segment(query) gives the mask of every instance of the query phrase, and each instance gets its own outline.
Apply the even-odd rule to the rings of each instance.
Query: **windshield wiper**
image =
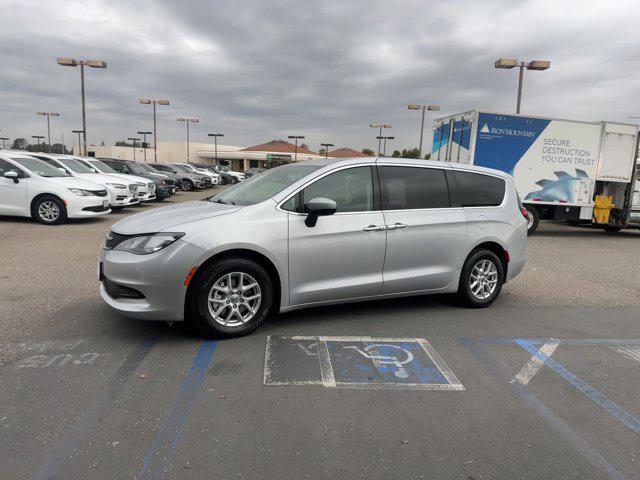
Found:
[[[229,201],[218,198],[219,199],[214,200],[215,203],[226,204],[235,205],[235,202],[231,201]]]

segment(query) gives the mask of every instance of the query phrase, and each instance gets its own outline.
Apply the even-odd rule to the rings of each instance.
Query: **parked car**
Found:
[[[174,163],[173,166],[179,170],[185,172],[194,174],[201,175],[205,178],[205,184],[206,188],[210,188],[220,183],[219,180],[219,176],[213,173],[203,169],[198,169],[191,165],[186,163]]]
[[[165,163],[151,163],[150,165],[161,173],[167,174],[171,173],[177,176],[181,179],[181,186],[182,190],[189,191],[196,189],[206,188],[206,177],[203,175],[185,171],[179,170],[173,165]]]
[[[2,152],[0,156],[0,215],[30,217],[43,224],[50,225],[63,223],[69,218],[83,218],[101,216],[110,213],[108,191],[102,186],[83,179],[77,178],[34,157],[18,153]]]
[[[145,178],[154,182],[155,184],[155,199],[161,201],[171,196],[175,191],[175,187],[172,180],[170,180],[166,175],[152,173],[142,167],[137,163],[132,161],[126,160],[106,158],[100,158],[98,159],[120,173],[127,174],[131,174]]]
[[[221,180],[221,184],[234,184],[239,182],[245,179],[245,175],[239,172],[235,172],[231,171],[228,167],[221,165],[198,165],[198,167],[206,170],[212,173],[220,176]]]
[[[98,159],[89,157],[80,157],[74,156],[74,158],[100,173],[107,174],[123,180],[136,182],[138,186],[138,197],[140,202],[148,202],[156,198],[155,194],[156,186],[155,182],[149,180],[149,179],[131,174],[125,174],[114,169]]]
[[[265,168],[261,168],[255,167],[254,168],[250,168],[245,174],[246,178],[249,178],[253,176],[263,172],[267,170]]]
[[[159,174],[163,175],[167,177],[172,181],[175,188],[173,191],[174,195],[178,190],[182,190],[182,177],[171,172],[163,172],[159,170],[150,164],[148,163],[138,163],[138,165],[153,174]]]
[[[207,336],[230,337],[247,334],[259,326],[270,314],[311,306],[433,293],[456,293],[462,303],[471,307],[487,307],[498,297],[503,284],[522,272],[527,234],[525,211],[521,209],[512,176],[495,170],[420,160],[380,158],[312,160],[274,168],[221,193],[205,199],[134,215],[113,224],[100,257],[101,297],[121,314],[144,319],[175,321],[192,320]]]
[[[137,204],[139,203],[138,194],[138,184],[132,180],[124,181],[119,178],[97,172],[96,170],[69,156],[59,155],[51,155],[35,153],[31,155],[46,162],[56,168],[62,169],[71,176],[84,179],[103,186],[109,192],[110,208],[117,209]]]

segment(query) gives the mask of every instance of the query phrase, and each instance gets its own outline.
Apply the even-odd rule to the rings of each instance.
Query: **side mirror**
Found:
[[[315,227],[319,216],[326,216],[333,215],[337,209],[337,205],[335,201],[325,198],[320,197],[312,199],[308,203],[308,207],[309,211],[304,223],[308,227]]]
[[[12,179],[15,184],[19,183],[19,176],[17,172],[15,171],[8,171],[3,173],[5,178]]]

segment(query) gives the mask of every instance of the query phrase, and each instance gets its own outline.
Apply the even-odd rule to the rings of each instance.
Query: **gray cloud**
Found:
[[[629,115],[640,115],[635,97],[638,89],[638,11],[634,2],[620,1],[607,5],[594,1],[485,1],[427,2],[335,1],[313,2],[273,1],[193,1],[144,0],[135,2],[98,0],[82,1],[4,1],[0,9],[3,27],[0,31],[2,76],[0,128],[2,136],[27,137],[45,132],[44,120],[34,114],[39,110],[59,111],[62,116],[53,122],[56,140],[63,130],[69,144],[72,130],[80,127],[79,70],[60,67],[54,62],[57,56],[105,59],[108,70],[87,70],[89,141],[110,143],[151,127],[151,107],[136,103],[139,96],[171,99],[172,106],[159,108],[159,133],[162,139],[182,140],[184,131],[174,118],[181,115],[197,116],[202,121],[194,130],[193,139],[205,141],[207,132],[225,132],[225,143],[249,146],[292,133],[303,134],[314,149],[323,141],[360,148],[375,145],[375,131],[367,126],[372,120],[394,124],[392,149],[417,145],[419,114],[406,109],[407,102],[441,103],[444,115],[474,108],[509,112],[515,109],[516,72],[494,70],[491,63],[500,56],[552,60],[551,71],[526,73],[523,112],[532,114],[591,120],[626,120]]]

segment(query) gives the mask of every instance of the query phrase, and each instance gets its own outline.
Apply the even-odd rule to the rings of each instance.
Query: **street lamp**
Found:
[[[50,120],[50,116],[56,116],[54,117],[60,116],[59,113],[53,112],[37,112],[37,115],[41,116],[45,116],[47,117],[47,121],[48,141],[49,146],[48,148],[50,154],[52,150],[51,147],[51,139]]]
[[[392,128],[392,125],[388,124],[371,123],[370,126],[372,128],[378,128],[379,130],[379,135],[375,138],[379,139],[379,142],[377,155],[380,156],[381,149],[382,129],[385,128]]]
[[[384,140],[382,155],[384,157],[386,154],[386,143],[387,139],[392,140],[396,137],[393,136],[380,136],[376,137],[380,142]]]
[[[146,131],[138,131],[137,134],[143,135],[143,144],[142,144],[144,155],[144,160],[145,164],[147,162],[146,155],[147,144],[146,137],[148,135],[150,135],[154,132]]]
[[[295,144],[294,151],[294,162],[297,162],[297,155],[298,143],[298,139],[305,139],[305,136],[297,135],[289,135],[288,138],[290,139],[294,139]]]
[[[214,151],[215,163],[218,164],[218,158],[217,143],[218,137],[223,137],[224,135],[225,134],[217,133],[209,133],[208,136],[210,137],[214,137]]]
[[[84,132],[84,130],[72,130],[72,133],[74,133],[78,134],[78,147],[79,155],[82,156],[81,138],[81,134],[85,133]]]
[[[334,144],[328,143],[321,143],[321,147],[322,145],[325,149],[325,158],[328,158],[328,148],[334,146]]]
[[[9,141],[11,139],[8,137],[0,137],[0,139],[2,142],[2,148],[4,151],[5,147],[5,141]]]
[[[409,110],[422,110],[421,121],[420,137],[419,146],[419,154],[418,158],[422,158],[422,153],[423,137],[425,114],[426,110],[433,111],[438,111],[442,108],[438,105],[432,104],[427,105],[413,104],[409,104],[408,107]]]
[[[168,105],[170,104],[169,100],[159,100],[143,98],[139,98],[139,103],[144,104],[153,104],[153,123],[154,145],[154,160],[157,164],[157,137],[156,114],[156,105]]]
[[[82,109],[83,128],[82,132],[83,136],[84,151],[84,155],[87,156],[87,135],[86,114],[85,99],[84,76],[84,67],[88,66],[92,68],[97,68],[106,69],[107,63],[101,60],[77,60],[67,57],[58,57],[57,62],[59,65],[73,67],[80,66],[81,78],[81,87]]]
[[[132,141],[133,151],[133,160],[135,163],[136,157],[136,150],[135,152],[136,145],[136,141],[137,141],[141,140],[139,138],[129,137],[127,138]]]
[[[40,146],[40,140],[44,139],[46,137],[42,136],[38,136],[36,135],[31,137],[38,140],[37,141],[38,149]]]
[[[198,123],[200,119],[194,118],[190,118],[178,117],[177,120],[179,122],[185,122],[186,124],[186,148],[187,158],[187,162],[188,164],[190,160],[189,143],[190,143],[189,138],[189,123]]]
[[[511,69],[517,67],[519,68],[519,75],[516,113],[520,114],[522,92],[523,76],[524,69],[531,70],[545,70],[550,68],[550,61],[544,60],[536,60],[528,62],[520,61],[513,59],[502,58],[495,61],[494,68],[507,69]]]

